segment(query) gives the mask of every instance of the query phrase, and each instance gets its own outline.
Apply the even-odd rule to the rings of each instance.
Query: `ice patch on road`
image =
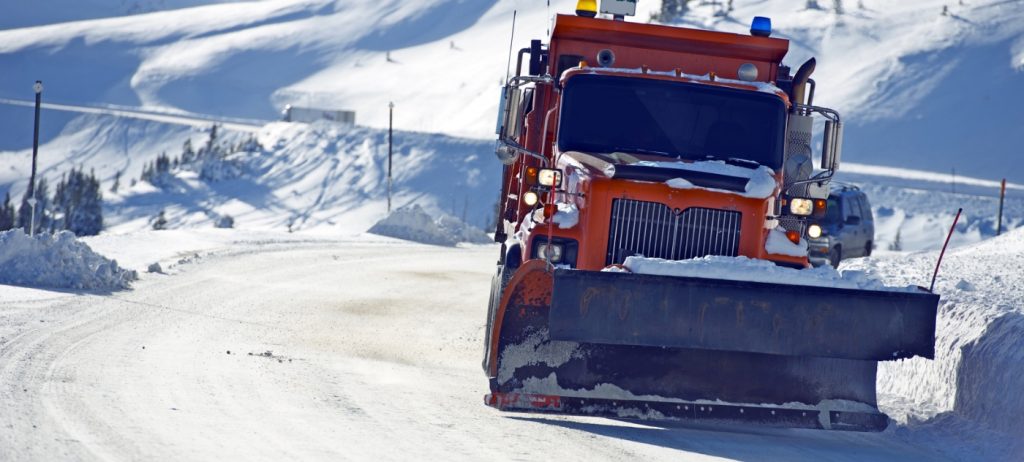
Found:
[[[130,282],[138,279],[135,271],[122,269],[116,262],[96,253],[86,244],[76,239],[74,233],[63,231],[55,234],[43,233],[29,237],[20,228],[0,233],[0,284],[53,288],[99,290],[118,290],[130,288]]]
[[[486,233],[454,217],[447,215],[432,216],[417,204],[393,210],[387,217],[379,221],[368,230],[370,233],[428,244],[449,246],[453,246],[459,243],[475,243],[480,244],[492,242]]]
[[[837,288],[905,292],[917,292],[921,290],[915,286],[895,287],[887,286],[866,271],[847,270],[840,272],[829,266],[803,269],[780,267],[769,261],[742,257],[709,256],[686,260],[674,261],[636,256],[629,256],[622,265],[631,272],[639,274],[716,279]],[[609,268],[604,271],[613,271]]]

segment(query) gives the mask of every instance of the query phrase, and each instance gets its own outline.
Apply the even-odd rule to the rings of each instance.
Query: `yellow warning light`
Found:
[[[576,8],[576,14],[579,16],[592,18],[596,16],[597,12],[597,0],[578,0]]]

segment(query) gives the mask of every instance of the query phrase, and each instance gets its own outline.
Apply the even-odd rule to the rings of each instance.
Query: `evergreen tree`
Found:
[[[8,191],[5,195],[4,202],[0,206],[0,232],[12,229],[15,224],[15,211],[10,199],[10,192]]]
[[[152,229],[157,230],[165,230],[168,223],[166,219],[164,210],[160,210],[159,214],[152,220]]]
[[[120,180],[122,173],[121,169],[120,170],[116,172],[113,184],[111,187],[110,192],[114,193],[116,194],[120,186]]]
[[[897,233],[893,242],[890,243],[889,250],[898,251],[902,251],[901,229],[898,229]]]
[[[207,154],[212,153],[214,150],[216,145],[218,134],[218,124],[212,125],[210,130],[208,139],[205,146],[205,150]]]
[[[73,169],[58,185],[53,199],[55,215],[58,219],[54,221],[53,226],[55,230],[62,229],[72,231],[76,236],[97,235],[102,229],[102,199],[100,189],[100,183],[93,171],[87,176],[82,169],[77,170]]]
[[[674,22],[682,18],[688,12],[689,8],[688,4],[690,0],[663,0],[660,11],[657,16],[657,20],[664,23]]]
[[[191,139],[186,139],[183,145],[183,151],[180,160],[180,164],[188,164],[192,162],[195,157],[195,153],[192,146]]]

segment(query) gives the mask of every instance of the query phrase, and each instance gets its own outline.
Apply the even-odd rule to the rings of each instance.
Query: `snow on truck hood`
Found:
[[[775,172],[766,166],[759,166],[755,169],[746,168],[728,164],[723,161],[706,161],[684,162],[679,161],[667,162],[660,162],[640,161],[638,165],[662,168],[668,168],[742,178],[748,179],[745,189],[742,193],[714,188],[709,188],[697,186],[683,178],[677,178],[666,181],[669,186],[676,189],[702,189],[731,194],[736,194],[747,198],[766,199],[774,193],[776,186]]]

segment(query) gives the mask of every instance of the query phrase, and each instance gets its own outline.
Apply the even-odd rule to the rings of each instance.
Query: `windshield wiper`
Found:
[[[636,154],[647,154],[670,157],[678,157],[670,153],[642,148],[631,147],[629,148],[621,148],[617,147],[610,150],[613,152],[619,152],[629,154],[631,153]]]

